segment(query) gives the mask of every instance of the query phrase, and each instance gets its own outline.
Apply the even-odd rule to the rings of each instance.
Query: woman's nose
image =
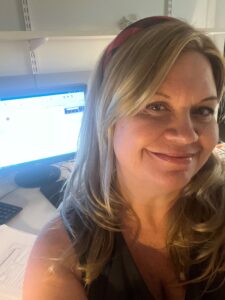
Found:
[[[184,144],[189,144],[193,143],[197,141],[199,137],[199,133],[197,127],[197,126],[189,114],[187,114],[174,118],[171,122],[167,129],[166,128],[165,135],[166,139],[172,142],[174,142]]]

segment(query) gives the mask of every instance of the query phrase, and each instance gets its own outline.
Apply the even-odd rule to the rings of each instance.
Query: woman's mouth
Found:
[[[186,165],[191,163],[193,159],[196,154],[197,153],[186,153],[172,154],[168,154],[155,152],[147,151],[149,152],[153,155],[159,159],[164,160],[162,161],[167,161],[172,163],[182,165]]]

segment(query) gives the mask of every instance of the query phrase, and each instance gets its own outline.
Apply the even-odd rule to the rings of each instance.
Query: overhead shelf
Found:
[[[213,35],[221,35],[225,34],[225,28],[211,28],[209,29],[205,28],[203,29],[199,29],[202,31],[206,33],[206,34]]]
[[[112,40],[116,33],[110,33],[104,32],[104,34],[98,34],[95,32],[86,34],[83,32],[77,32],[71,31],[64,32],[52,31],[0,31],[0,41],[19,41],[37,39],[43,38],[56,39],[67,39],[88,40],[102,40],[107,39]]]
[[[43,38],[56,39],[61,39],[94,40],[94,39],[99,40],[109,39],[109,40],[113,39],[118,32],[106,31],[104,29],[104,32],[98,32],[94,31],[90,32],[78,31],[0,31],[0,41],[19,41],[37,39]],[[198,29],[202,31],[209,34],[210,35],[221,35],[225,34],[225,28],[200,28]]]

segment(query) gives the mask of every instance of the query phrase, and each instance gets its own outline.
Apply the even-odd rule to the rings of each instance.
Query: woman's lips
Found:
[[[148,151],[149,152],[156,157],[162,160],[170,162],[175,164],[186,165],[190,163],[193,159],[196,154],[191,153],[179,154],[167,154],[154,152]]]

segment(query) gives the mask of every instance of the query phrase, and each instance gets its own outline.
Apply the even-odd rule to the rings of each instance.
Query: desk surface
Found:
[[[24,209],[17,215],[7,223],[8,226],[27,232],[35,234],[39,233],[42,227],[50,220],[57,215],[57,211],[55,207],[50,203],[40,191],[39,188],[22,188],[17,186],[14,181],[14,175],[13,173],[8,176],[0,179],[0,201],[20,206]],[[67,165],[66,168],[61,168],[62,173],[61,177],[65,178],[68,174],[68,170],[72,168]],[[70,164],[71,167],[71,161]]]

